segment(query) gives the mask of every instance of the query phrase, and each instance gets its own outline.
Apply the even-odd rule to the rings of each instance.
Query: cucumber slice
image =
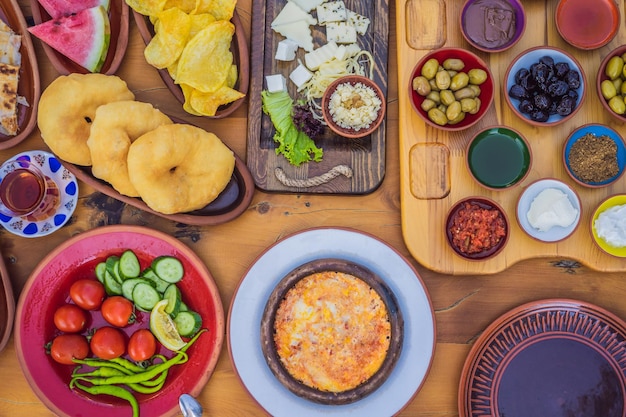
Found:
[[[96,265],[95,272],[97,278],[103,285],[104,283],[104,279],[106,268],[106,262],[100,262],[100,263]]]
[[[179,334],[184,337],[189,337],[193,335],[198,332],[202,325],[202,320],[201,316],[197,313],[193,311],[181,311],[174,319],[174,323]]]
[[[120,285],[122,284],[124,280],[121,274],[120,270],[120,266],[119,257],[115,262],[113,266],[113,277],[117,280]]]
[[[179,307],[179,312],[185,311],[189,311],[189,309],[187,305],[181,300]]]
[[[158,275],[150,268],[148,268],[142,272],[141,277],[154,282],[156,288],[159,293],[163,294],[167,288],[170,284],[169,282],[165,281],[158,277]]]
[[[104,282],[105,290],[108,295],[122,295],[122,286],[107,269],[104,275]]]
[[[178,287],[174,284],[170,284],[166,289],[163,295],[163,299],[168,300],[168,304],[164,307],[165,312],[169,314],[174,317],[178,314],[180,306],[181,300],[181,293]]]
[[[139,283],[145,283],[151,285],[153,288],[155,285],[153,282],[146,279],[140,278],[130,278],[125,280],[122,284],[122,295],[129,300],[133,301],[133,291],[135,286]]]
[[[141,272],[139,260],[138,259],[134,252],[130,250],[126,250],[120,257],[119,262],[119,270],[120,274],[123,279],[133,278],[137,278]]]
[[[115,264],[119,261],[119,257],[115,255],[112,255],[107,258],[105,262],[106,268],[107,271],[113,276],[115,276]]]
[[[182,263],[180,260],[172,256],[161,256],[152,261],[151,267],[157,275],[160,278],[170,283],[174,283],[178,282],[182,279],[184,275],[184,271]]]
[[[154,306],[162,299],[159,293],[152,285],[145,283],[137,283],[134,287],[132,293],[132,299],[135,305],[141,309],[147,311],[151,311]]]

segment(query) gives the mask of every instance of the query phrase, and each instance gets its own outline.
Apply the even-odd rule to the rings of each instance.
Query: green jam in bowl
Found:
[[[503,189],[513,186],[523,180],[529,172],[531,164],[531,153],[529,145],[519,132],[507,127],[496,126],[482,130],[469,142],[467,150],[467,166],[473,178],[484,187],[491,189]]]

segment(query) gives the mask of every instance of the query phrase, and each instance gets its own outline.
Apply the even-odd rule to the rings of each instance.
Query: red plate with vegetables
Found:
[[[15,344],[20,365],[33,390],[49,409],[61,416],[109,417],[113,413],[117,416],[171,416],[179,413],[178,398],[183,393],[198,395],[214,370],[222,347],[224,331],[224,314],[219,293],[211,274],[193,251],[175,238],[157,231],[137,226],[107,226],[83,233],[69,240],[48,255],[34,270],[24,288],[18,302],[15,327]]]

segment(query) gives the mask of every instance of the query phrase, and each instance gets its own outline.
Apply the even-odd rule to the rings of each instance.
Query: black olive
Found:
[[[577,89],[580,87],[580,76],[577,70],[570,70],[565,76],[564,80],[567,82],[570,88]]]
[[[539,59],[539,62],[546,65],[550,67],[552,67],[555,65],[554,60],[552,57],[548,56],[544,56]]]
[[[573,98],[568,96],[564,96],[560,101],[558,106],[557,107],[557,113],[561,116],[566,116],[572,113],[576,106],[576,102]]]
[[[523,88],[529,92],[533,90],[537,87],[537,84],[534,78],[529,74],[527,74],[527,76],[521,79],[520,83],[519,83]]]
[[[544,84],[552,77],[553,73],[549,66],[542,63],[538,63],[532,67],[531,73],[538,84]]]
[[[552,100],[548,95],[544,94],[538,94],[533,98],[533,102],[536,109],[543,110],[548,110],[552,103]]]
[[[539,122],[545,122],[549,119],[549,115],[548,113],[541,110],[537,110],[533,112],[532,112],[530,116],[532,120]]]
[[[575,102],[578,101],[579,95],[577,91],[578,90],[570,89],[569,89],[567,93],[568,96],[573,98]]]
[[[556,97],[560,97],[566,95],[569,90],[569,86],[566,82],[561,80],[558,80],[548,85],[548,92],[551,96]]]
[[[533,105],[531,100],[527,99],[522,99],[524,100],[521,100],[519,105],[518,108],[520,112],[527,114],[531,114],[535,109],[534,105]]]
[[[560,62],[555,64],[555,72],[557,77],[562,79],[570,70],[570,65],[566,62]]]
[[[521,80],[529,75],[529,70],[525,68],[520,68],[515,75],[515,83],[517,84],[521,84]]]
[[[509,92],[509,96],[514,99],[520,100],[524,98],[528,97],[527,92],[521,85],[515,84],[510,88]]]

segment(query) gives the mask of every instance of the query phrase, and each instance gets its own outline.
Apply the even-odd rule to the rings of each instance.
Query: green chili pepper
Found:
[[[73,358],[72,361],[78,364],[87,366],[95,368],[106,367],[113,368],[118,370],[129,375],[134,373],[126,368],[120,365],[109,360],[89,359],[80,360],[80,359]]]
[[[73,383],[70,383],[70,388],[76,387],[90,394],[95,395],[99,395],[104,394],[114,396],[126,400],[130,403],[132,410],[132,417],[139,417],[139,404],[137,400],[132,393],[121,387],[112,385],[90,386],[82,385],[76,381],[73,381]]]
[[[151,394],[156,392],[160,390],[164,386],[168,371],[166,370],[156,379],[154,380],[155,384],[149,384],[146,382],[153,382],[151,381],[147,381],[140,383],[129,383],[128,386],[135,391],[144,394]]]
[[[111,367],[101,366],[89,372],[79,373],[79,368],[75,369],[72,373],[72,377],[108,377],[124,375],[129,375],[124,372],[115,368]]]
[[[146,370],[146,367],[143,367],[127,359],[120,357],[116,357],[118,358],[110,359],[110,361],[123,367],[134,373],[142,372]]]

